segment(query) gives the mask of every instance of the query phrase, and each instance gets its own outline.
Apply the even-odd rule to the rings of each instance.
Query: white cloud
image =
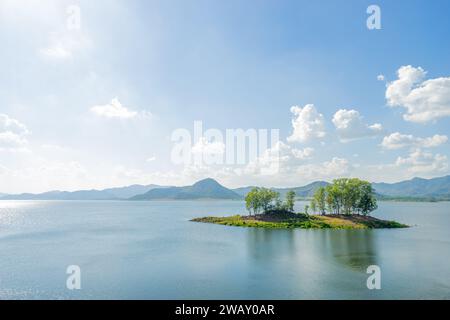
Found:
[[[236,164],[232,165],[208,164],[204,161],[200,163],[193,163],[184,166],[183,170],[177,175],[177,180],[182,181],[188,181],[192,182],[205,177],[212,177],[229,185],[240,186],[248,184],[268,185],[275,186],[273,185],[299,184],[303,183],[302,177],[309,174],[310,167],[306,165],[312,157],[314,153],[314,148],[305,148],[301,149],[295,148],[283,142],[279,141],[271,147],[264,150],[261,154],[247,163],[242,165]],[[215,153],[220,153],[223,148],[215,147],[209,151]],[[317,167],[317,172],[330,172],[330,170],[325,170],[321,167]]]
[[[418,149],[409,154],[407,157],[398,157],[395,163],[397,167],[405,167],[407,171],[413,174],[420,174],[424,175],[444,173],[448,171],[448,164],[447,157],[443,155],[437,154],[435,155],[429,152],[424,152]]]
[[[244,172],[251,174],[260,174],[271,175],[291,171],[301,164],[306,160],[311,158],[314,152],[314,148],[308,148],[300,149],[294,148],[280,141],[279,141],[272,147],[267,149],[258,157],[248,163],[244,170]]]
[[[152,162],[156,160],[156,156],[152,156],[146,159],[147,162]]]
[[[312,155],[314,153],[314,149],[312,148],[306,148],[302,149],[291,149],[292,153],[296,159],[301,159],[301,160],[305,159],[309,159]]]
[[[377,123],[370,125],[365,123],[362,117],[357,110],[353,110],[339,109],[334,115],[332,121],[336,128],[341,141],[348,141],[362,138],[367,137],[376,136],[380,134],[383,130],[382,125]]]
[[[57,43],[45,48],[40,49],[39,51],[41,55],[57,59],[68,59],[72,57],[72,53],[69,49],[65,47],[60,43]]]
[[[86,34],[79,30],[77,31],[70,30],[59,33],[54,33],[50,35],[50,39],[48,45],[39,49],[38,52],[43,58],[62,61],[71,59],[76,56],[76,54],[83,50],[86,50],[90,45],[90,41]]]
[[[4,132],[0,132],[0,150],[6,150],[19,149],[23,148],[27,144],[27,140],[21,136],[12,132],[8,131]]]
[[[27,151],[26,147],[28,142],[25,136],[30,133],[26,126],[17,120],[12,118],[5,114],[0,114],[0,151]]]
[[[110,104],[104,105],[93,106],[90,110],[95,114],[99,116],[109,118],[126,119],[130,119],[135,118],[138,114],[138,112],[130,110],[123,106],[117,98],[113,98]]]
[[[385,76],[381,74],[377,76],[377,80],[380,81],[384,81],[385,80]]]
[[[0,114],[0,132],[8,131],[21,135],[29,134],[29,131],[25,125],[17,120],[9,117],[8,115],[4,114]]]
[[[26,163],[19,168],[10,168],[6,171],[0,172],[0,190],[10,193],[37,192],[43,192],[53,190],[77,190],[93,186],[97,181],[93,176],[88,174],[84,167],[76,161],[62,162],[44,159],[40,157],[28,157],[22,160]]]
[[[386,92],[386,97],[388,105],[394,107],[400,106],[406,109],[406,114],[402,115],[406,121],[424,123],[444,117],[450,116],[450,77],[446,77],[424,80],[426,73],[421,67],[416,68],[409,65],[400,67],[397,72],[398,79],[388,84]]]
[[[448,137],[444,135],[435,135],[431,137],[423,138],[415,137],[411,135],[402,134],[398,132],[396,132],[384,137],[381,146],[386,149],[392,150],[394,149],[398,149],[406,147],[419,147],[428,148],[440,146],[448,141]]]
[[[205,137],[201,137],[197,143],[196,143],[192,146],[191,151],[194,156],[200,156],[204,157],[213,156],[219,156],[224,154],[225,150],[225,145],[223,142],[217,141],[210,141],[206,138]]]
[[[316,109],[313,104],[308,104],[303,107],[295,106],[291,107],[290,111],[294,114],[294,118],[292,121],[293,131],[292,135],[288,137],[288,142],[305,142],[311,139],[316,138],[322,138],[326,135],[325,128],[324,118],[322,114],[318,113]]]
[[[348,160],[344,158],[334,157],[329,161],[323,162],[320,166],[314,165],[311,166],[311,172],[313,172],[313,176],[318,176],[323,178],[321,179],[326,179],[332,177],[340,177],[345,176],[349,174],[351,169],[351,166]]]

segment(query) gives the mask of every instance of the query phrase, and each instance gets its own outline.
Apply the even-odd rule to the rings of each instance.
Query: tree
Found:
[[[285,210],[286,210],[290,212],[294,212],[295,198],[296,195],[295,191],[291,190],[287,192],[285,202],[285,206],[284,204]]]
[[[279,193],[269,189],[265,188],[261,188],[260,190],[259,188],[259,195],[263,212],[266,212],[274,208],[274,203],[279,197]]]
[[[326,191],[324,187],[319,187],[313,196],[313,200],[311,202],[311,207],[315,212],[316,208],[322,215],[326,214]]]
[[[377,202],[375,197],[373,188],[371,184],[365,181],[361,184],[360,189],[360,196],[359,198],[356,206],[360,213],[364,215],[367,215],[378,208]]]
[[[317,209],[317,204],[315,199],[313,199],[315,198],[311,199],[310,203],[310,207],[311,207],[313,213],[315,213]]]
[[[245,199],[246,204],[246,208],[249,212],[251,216],[253,210],[253,214],[258,214],[260,209],[261,209],[261,200],[259,194],[259,188],[254,187],[246,196]]]
[[[254,187],[245,197],[246,207],[250,214],[259,214],[261,211],[265,213],[275,208],[280,205],[279,193],[269,189],[265,188],[258,188]]]
[[[333,179],[333,183],[324,188],[318,188],[313,197],[311,203],[311,207],[315,212],[316,208],[322,214],[326,214],[326,208],[328,208],[329,212],[336,214],[344,214],[348,215],[355,214],[360,214],[367,215],[378,207],[372,186],[369,182],[354,178]]]
[[[304,212],[307,216],[309,213],[309,205],[305,205],[304,210]]]

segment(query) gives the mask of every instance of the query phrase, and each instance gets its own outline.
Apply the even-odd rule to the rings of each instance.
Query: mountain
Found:
[[[257,186],[248,186],[246,187],[242,187],[233,189],[231,190],[243,197],[245,197],[252,189],[256,187]]]
[[[431,200],[450,200],[450,176],[446,176],[430,179],[416,178],[395,183],[372,183],[378,199],[399,198],[403,198],[406,200],[416,199]],[[288,190],[293,190],[296,192],[297,197],[311,197],[317,189],[319,187],[328,185],[328,183],[323,181],[317,181],[302,187],[284,188],[270,188],[273,190],[279,192],[281,197],[283,198]],[[235,189],[232,190],[244,197],[253,187],[249,186]]]
[[[7,195],[1,198],[4,200],[112,200],[117,199],[113,195],[106,192],[101,191],[97,190],[84,190],[80,191],[69,192],[65,191],[52,191],[38,194],[26,193],[14,195]]]
[[[251,186],[233,189],[229,189],[221,185],[215,180],[209,178],[199,181],[192,186],[178,187],[168,187],[150,184],[151,185],[132,185],[124,187],[110,188],[102,190],[83,190],[70,192],[66,191],[53,191],[37,194],[27,193],[12,195],[0,193],[0,200],[123,200],[128,199],[133,200],[180,199],[243,199],[245,196],[253,187]],[[395,198],[407,200],[416,199],[421,201],[436,200],[450,200],[450,175],[431,179],[416,178],[395,183],[373,183],[377,198],[387,200]],[[303,198],[311,197],[318,188],[329,184],[323,181],[316,181],[305,186],[289,188],[272,188],[270,189],[279,192],[282,199],[289,190],[295,190],[297,197]]]
[[[208,179],[200,180],[191,186],[160,188],[153,189],[141,195],[138,195],[130,198],[130,200],[159,200],[163,199],[182,200],[205,199],[233,199],[231,200],[243,199],[240,195],[233,191],[223,186],[213,179],[207,178]]]
[[[136,185],[132,185],[125,187],[120,187],[105,189],[103,191],[107,192],[120,199],[127,199],[136,195],[139,195],[147,192],[153,189],[158,188],[167,188],[166,186],[154,185],[155,184],[145,185],[140,185],[134,184]]]
[[[312,197],[316,190],[320,187],[324,187],[328,185],[330,183],[323,181],[317,181],[301,187],[287,188],[280,188],[275,191],[279,192],[281,197],[284,197],[287,192],[291,190],[295,191],[297,197]]]
[[[27,193],[12,195],[0,195],[0,200],[116,200],[127,199],[133,196],[144,193],[155,188],[164,188],[166,187],[155,185],[133,185],[125,187],[112,188],[101,190],[83,190],[70,192],[66,191],[51,191],[37,194]]]
[[[413,179],[395,183],[373,183],[372,185],[377,193],[384,196],[395,197],[412,197],[435,198],[450,199],[450,176],[443,176],[445,177],[431,178],[433,179],[413,178]]]
[[[272,190],[280,193],[280,197],[284,198],[286,193],[291,190],[295,191],[297,197],[311,197],[314,193],[319,187],[323,187],[328,185],[328,183],[323,181],[317,181],[301,187],[283,188],[269,188]],[[251,190],[255,186],[247,186],[249,187],[244,187],[233,189],[232,190],[243,197]]]

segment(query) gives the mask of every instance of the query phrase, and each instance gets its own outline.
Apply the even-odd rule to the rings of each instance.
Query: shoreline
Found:
[[[289,229],[293,228],[310,229],[380,229],[407,228],[411,226],[409,226],[395,221],[383,220],[369,216],[355,215],[309,215],[292,213],[286,214],[263,214],[248,216],[242,216],[238,215],[223,217],[210,217],[212,216],[191,219],[192,222],[209,223],[229,226],[242,227],[266,228],[275,229]]]

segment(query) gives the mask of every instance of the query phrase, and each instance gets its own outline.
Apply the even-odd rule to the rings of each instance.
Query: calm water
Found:
[[[135,202],[81,201],[0,201],[0,299],[79,299],[100,298],[139,299],[232,299],[375,299],[384,298],[405,299],[450,298],[450,203],[382,203],[374,216],[392,219],[416,226],[408,229],[386,230],[276,230],[250,229],[189,222],[192,217],[244,213],[243,203],[232,201]],[[373,264],[380,265],[382,272],[382,290],[368,290],[366,286],[366,267]],[[66,290],[66,269],[68,265],[80,265],[82,273],[82,290]]]

